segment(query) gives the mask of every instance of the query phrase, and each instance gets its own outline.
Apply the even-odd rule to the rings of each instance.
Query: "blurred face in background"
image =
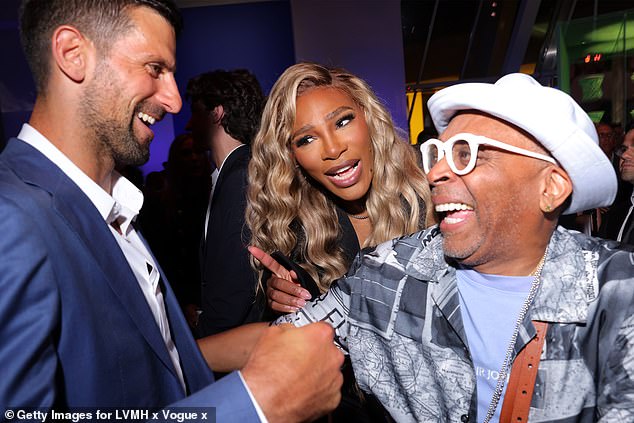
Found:
[[[192,132],[194,147],[198,152],[210,150],[210,138],[212,119],[212,112],[206,109],[204,105],[200,102],[196,102],[191,105],[191,116],[185,128],[187,130]]]
[[[171,151],[168,161],[170,170],[180,176],[195,178],[202,177],[210,173],[209,164],[205,154],[194,146],[194,140],[192,134],[186,134],[173,151]]]
[[[621,177],[624,181],[634,184],[634,128],[625,134],[623,144],[617,150],[617,155],[619,155],[619,169]]]
[[[600,123],[595,125],[598,134],[600,147],[603,151],[608,157],[612,157],[612,154],[616,145],[616,139],[615,134],[613,128],[609,125],[604,123]]]

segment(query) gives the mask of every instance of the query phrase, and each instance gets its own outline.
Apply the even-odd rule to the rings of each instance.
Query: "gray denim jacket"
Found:
[[[442,252],[442,237],[435,226],[428,230],[381,244],[372,251],[357,257],[347,275],[332,286],[329,291],[300,310],[279,320],[299,325],[322,320],[329,321],[336,329],[337,341],[342,348],[349,352],[357,380],[362,389],[373,393],[398,422],[476,422],[476,381],[460,311],[455,272],[455,268],[446,262]],[[521,328],[515,347],[515,356],[536,333],[531,320],[547,321],[549,325],[530,410],[529,422],[634,422],[634,254],[613,242],[589,237],[559,227],[552,236],[542,275],[541,286]]]

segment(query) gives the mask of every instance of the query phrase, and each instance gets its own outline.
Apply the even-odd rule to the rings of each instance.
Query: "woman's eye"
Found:
[[[347,125],[355,118],[354,115],[350,114],[343,117],[336,121],[336,127],[339,128],[343,127]]]
[[[301,147],[305,145],[310,144],[313,140],[314,142],[314,137],[309,135],[306,135],[294,141],[295,146],[297,147]]]

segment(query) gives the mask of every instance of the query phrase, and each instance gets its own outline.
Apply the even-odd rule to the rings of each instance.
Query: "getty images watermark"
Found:
[[[91,409],[83,408],[70,411],[59,411],[52,409],[30,409],[24,408],[6,409],[4,413],[4,421],[14,423],[32,423],[37,422],[41,423],[64,422],[82,423],[127,422],[176,423],[191,423],[195,422],[216,423],[216,417],[215,408],[211,407],[184,408],[179,406],[178,408],[153,409],[129,408],[109,408]]]

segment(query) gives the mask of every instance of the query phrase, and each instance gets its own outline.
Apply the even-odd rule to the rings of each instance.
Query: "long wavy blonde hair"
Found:
[[[276,250],[293,257],[314,279],[323,293],[331,283],[345,273],[349,264],[340,245],[341,233],[335,203],[330,193],[296,167],[291,147],[291,137],[296,111],[296,98],[309,89],[317,87],[333,87],[345,93],[364,111],[374,153],[373,176],[366,202],[366,209],[372,225],[372,231],[362,247],[371,246],[393,238],[415,232],[433,222],[429,189],[425,176],[417,162],[414,148],[397,135],[391,116],[367,84],[361,79],[342,69],[328,68],[312,63],[299,63],[288,68],[279,78],[272,89],[263,112],[260,129],[252,144],[252,156],[248,173],[249,182],[246,221],[252,235],[251,244],[269,253]]]

